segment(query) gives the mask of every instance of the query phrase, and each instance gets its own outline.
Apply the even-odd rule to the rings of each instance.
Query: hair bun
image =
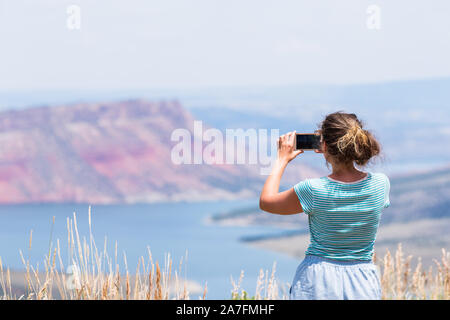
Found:
[[[357,119],[356,115],[338,112],[328,115],[322,123],[322,127],[321,130],[323,139],[327,146],[327,153],[338,160],[340,162],[347,162],[354,161],[359,165],[364,165],[373,157],[379,154],[380,150],[379,144],[370,132],[364,129],[361,122]]]

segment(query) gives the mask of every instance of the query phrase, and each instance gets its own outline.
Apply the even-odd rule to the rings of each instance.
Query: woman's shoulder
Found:
[[[302,180],[295,185],[294,188],[301,189],[299,188],[307,190],[311,192],[314,188],[315,189],[322,187],[324,184],[324,179],[326,179],[326,177],[319,177],[315,178],[307,178]]]
[[[345,188],[357,185],[358,186],[374,183],[390,184],[388,176],[384,173],[380,172],[372,172],[368,171],[366,177],[363,178],[357,181],[351,182],[347,182],[337,181],[328,177],[329,176],[323,176],[318,178],[308,179],[308,184],[313,187],[320,188],[324,188],[330,185],[336,186],[340,186]]]
[[[367,176],[359,181],[351,183],[344,183],[340,182],[338,185],[346,186],[356,184],[360,185],[362,183],[367,182],[388,183],[389,185],[389,180],[388,176],[384,173],[380,172],[367,172]],[[305,185],[312,189],[321,188],[325,188],[334,182],[339,182],[332,179],[327,176],[322,176],[320,177],[304,179],[300,183]]]
[[[379,181],[385,181],[389,182],[389,178],[388,177],[385,173],[379,172],[372,173],[372,172],[370,173],[372,178]]]
[[[312,191],[312,190],[317,189],[321,189],[326,188],[328,181],[327,177],[325,176],[321,176],[323,177],[310,178],[306,179],[301,182],[303,184],[309,189]]]

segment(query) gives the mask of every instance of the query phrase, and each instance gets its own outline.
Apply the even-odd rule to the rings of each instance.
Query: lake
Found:
[[[131,274],[135,272],[139,257],[148,258],[147,246],[149,246],[154,260],[163,265],[165,256],[169,253],[173,260],[172,272],[179,269],[180,260],[183,259],[181,276],[197,282],[203,286],[207,282],[207,299],[230,299],[232,287],[230,276],[237,282],[242,269],[245,275],[241,286],[252,296],[255,292],[256,282],[260,269],[271,271],[272,265],[276,261],[276,276],[281,284],[290,283],[300,260],[283,255],[249,246],[238,240],[242,237],[279,233],[280,229],[268,227],[235,227],[212,225],[205,222],[210,215],[246,207],[257,206],[258,200],[240,200],[238,201],[222,201],[198,203],[168,203],[125,205],[91,205],[92,232],[98,249],[102,251],[106,236],[108,254],[113,257],[116,240],[118,247],[118,262],[123,272],[123,252],[126,253],[128,269]],[[24,270],[19,250],[23,252],[25,259],[29,258],[32,265],[39,263],[39,271],[44,270],[44,256],[48,254],[49,244],[56,245],[56,239],[60,240],[61,254],[64,265],[68,267],[67,242],[67,218],[72,219],[75,211],[80,237],[89,240],[88,210],[89,204],[29,204],[25,205],[0,205],[0,254],[4,268]],[[32,232],[32,246],[29,250],[30,229]],[[198,295],[191,294],[190,299],[198,299]],[[53,216],[56,220],[53,226]]]

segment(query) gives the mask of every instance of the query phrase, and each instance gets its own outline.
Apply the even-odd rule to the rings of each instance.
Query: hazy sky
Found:
[[[39,0],[0,0],[0,89],[97,89],[167,87],[187,87],[233,85],[274,85],[309,83],[336,83],[340,84],[450,76],[450,1],[397,0],[393,1],[331,0],[302,1],[297,0]],[[81,29],[70,30],[67,25],[68,19],[75,17],[66,10],[72,4],[80,6]],[[376,5],[379,10],[379,20],[367,11],[370,5]],[[367,20],[380,22],[380,29],[368,29]]]

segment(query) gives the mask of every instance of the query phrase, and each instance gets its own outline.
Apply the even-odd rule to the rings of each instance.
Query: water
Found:
[[[124,271],[123,255],[125,251],[129,272],[134,274],[139,257],[147,258],[147,246],[149,246],[154,260],[163,264],[165,257],[169,252],[173,260],[172,270],[179,270],[179,264],[182,258],[182,276],[195,281],[204,286],[207,281],[208,290],[207,299],[230,299],[232,287],[230,277],[237,281],[242,269],[245,274],[242,285],[252,296],[255,291],[257,277],[261,268],[270,272],[273,264],[276,260],[276,276],[282,284],[290,282],[300,260],[257,248],[251,247],[239,241],[240,237],[279,232],[279,229],[267,227],[227,227],[208,224],[206,220],[209,215],[256,204],[255,199],[246,201],[225,201],[198,203],[176,203],[125,205],[95,205],[91,207],[92,231],[98,250],[102,251],[106,236],[108,254],[114,258],[115,242],[118,248],[118,262]],[[72,218],[75,211],[81,240],[85,237],[89,241],[88,205],[72,204],[34,204],[32,205],[8,205],[0,206],[0,255],[4,266],[14,269],[24,269],[19,250],[34,266],[39,262],[39,270],[44,270],[44,256],[48,254],[50,242],[54,246],[59,238],[63,262],[66,268],[68,264],[67,245],[67,217]],[[32,246],[29,250],[29,241],[32,229]],[[191,295],[191,299],[197,299],[201,294]],[[53,216],[56,220],[53,226]]]

